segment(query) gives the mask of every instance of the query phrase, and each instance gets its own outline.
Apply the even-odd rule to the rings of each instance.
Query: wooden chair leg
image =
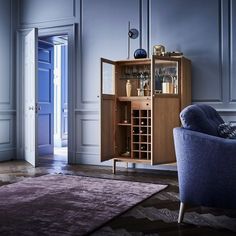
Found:
[[[185,204],[181,202],[180,205],[179,214],[178,219],[178,223],[181,223],[183,221],[185,206]]]

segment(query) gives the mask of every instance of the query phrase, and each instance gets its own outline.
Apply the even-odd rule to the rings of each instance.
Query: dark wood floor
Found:
[[[40,157],[39,167],[34,168],[28,163],[21,161],[12,161],[0,163],[0,185],[3,185],[20,181],[28,177],[34,177],[52,173],[57,173],[98,177],[103,178],[129,180],[143,182],[163,184],[168,184],[168,187],[163,191],[155,195],[151,198],[143,202],[129,211],[109,222],[103,227],[94,232],[93,235],[131,236],[136,235],[140,236],[144,235],[155,236],[166,236],[179,235],[183,236],[200,235],[214,236],[221,235],[236,235],[236,211],[202,208],[190,208],[185,215],[185,219],[183,224],[176,224],[179,204],[178,197],[178,188],[177,173],[172,171],[148,170],[141,170],[118,168],[117,174],[113,176],[111,167],[107,167],[87,165],[68,165],[66,158],[60,155],[53,155],[55,156]]]

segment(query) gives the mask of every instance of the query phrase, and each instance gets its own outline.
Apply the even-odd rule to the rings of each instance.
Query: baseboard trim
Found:
[[[16,149],[14,148],[15,149],[5,150],[0,150],[0,162],[14,160],[16,159]]]

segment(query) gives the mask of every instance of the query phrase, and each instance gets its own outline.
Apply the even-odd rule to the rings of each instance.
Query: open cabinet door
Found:
[[[115,95],[115,62],[101,58],[101,96],[100,105],[101,103],[100,112],[101,129],[100,132],[101,139],[100,153],[101,157],[101,161],[105,161],[111,159],[115,157],[115,108],[116,104]]]
[[[167,59],[161,59],[153,56],[152,65],[152,92],[153,90],[152,99],[152,150],[152,165],[169,163],[176,162],[174,147],[173,136],[173,128],[180,126],[179,118],[180,106],[180,97],[179,92],[177,88],[180,88],[180,68],[179,59],[175,59],[171,58]],[[160,86],[160,81],[157,81],[161,78],[163,78],[161,73],[173,77],[175,81],[176,88],[167,89],[164,84],[164,79],[162,82],[162,86]],[[158,73],[157,77],[153,76]]]
[[[37,166],[37,108],[36,104],[37,92],[37,73],[38,75],[37,66],[38,61],[37,52],[38,30],[34,28],[34,29],[19,31],[17,35],[18,47],[17,49],[18,53],[18,72],[20,72],[18,80],[18,84],[20,87],[20,92],[18,96],[19,99],[18,104],[19,108],[18,109],[19,114],[18,123],[20,134],[22,140],[20,146],[22,158],[34,166]]]

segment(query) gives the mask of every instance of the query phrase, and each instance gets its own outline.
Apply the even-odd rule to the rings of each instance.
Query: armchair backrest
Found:
[[[210,135],[219,136],[218,133],[218,125],[224,123],[223,119],[220,116],[216,110],[212,107],[208,105],[204,104],[195,104],[187,107],[182,110],[180,114],[180,118],[183,128],[189,129],[195,131],[208,134]]]

